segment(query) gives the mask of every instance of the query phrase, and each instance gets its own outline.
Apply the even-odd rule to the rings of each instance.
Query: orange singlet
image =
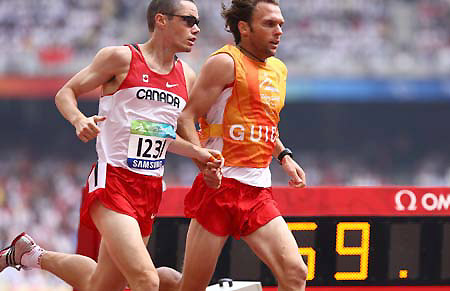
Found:
[[[235,46],[227,45],[217,51],[213,55],[225,53],[231,56],[235,63],[235,81],[231,87],[225,88],[218,100],[205,117],[200,118],[200,135],[203,142],[208,143],[209,138],[221,138],[223,142],[223,147],[217,149],[222,151],[225,161],[225,166],[253,168],[267,168],[272,160],[272,153],[275,141],[278,136],[278,130],[279,114],[284,105],[285,100],[287,71],[286,66],[278,59],[274,57],[268,58],[265,63],[255,61],[247,57]]]
[[[271,176],[269,167],[278,134],[279,115],[285,101],[287,70],[283,62],[274,57],[267,58],[264,62],[259,62],[245,56],[237,46],[227,45],[217,51],[211,55],[226,53],[234,59],[235,79],[233,83],[225,87],[216,101],[211,107],[206,115],[199,120],[201,129],[199,133],[203,146],[221,151],[226,163],[222,170],[224,178],[219,189],[211,189],[205,184],[201,173],[196,179],[185,200],[185,215],[195,219],[209,231],[219,236],[230,235],[239,238],[250,234],[280,214],[272,195],[271,182]]]

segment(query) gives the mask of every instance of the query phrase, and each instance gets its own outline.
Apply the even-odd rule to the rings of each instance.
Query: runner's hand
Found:
[[[289,182],[289,186],[297,188],[302,188],[306,186],[306,176],[304,170],[300,167],[298,163],[289,156],[287,156],[283,159],[282,163],[282,167],[283,169],[291,178]]]
[[[202,169],[202,172],[205,184],[209,187],[214,189],[218,189],[220,187],[222,178],[222,173],[220,167],[219,169],[207,167],[206,167]]]
[[[101,116],[93,115],[95,116],[81,118],[77,120],[74,122],[74,126],[76,130],[76,134],[80,140],[86,143],[87,142],[97,137],[100,132],[100,128],[97,125],[97,123],[106,120],[106,116]]]
[[[206,148],[197,147],[198,150],[197,155],[197,160],[201,162],[203,164],[209,167],[214,168],[220,168],[223,166],[224,160],[220,152],[220,151],[215,150]]]
[[[204,166],[200,168],[204,178],[205,183],[208,187],[216,189],[219,188],[221,184],[222,174],[221,168],[223,167],[224,163],[224,159],[220,152],[216,150],[210,149],[202,149],[202,155],[201,153],[202,158],[198,160],[203,162]],[[207,153],[205,156],[205,152]]]
[[[223,167],[224,163],[224,159],[220,151],[215,150],[211,149],[206,149],[209,151],[210,155],[209,159],[208,157],[208,162],[206,163],[207,167],[212,168],[219,169]]]

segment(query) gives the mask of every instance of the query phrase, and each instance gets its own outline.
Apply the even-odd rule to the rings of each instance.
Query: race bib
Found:
[[[165,163],[165,157],[168,146],[176,137],[174,127],[169,124],[138,120],[133,120],[131,124],[131,130],[129,142],[127,163],[130,168],[140,169],[155,170],[161,168]]]

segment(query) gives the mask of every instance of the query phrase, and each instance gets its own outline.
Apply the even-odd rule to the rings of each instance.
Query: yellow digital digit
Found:
[[[337,224],[336,237],[336,251],[339,255],[348,256],[353,256],[355,255],[360,256],[360,272],[335,272],[335,280],[363,280],[367,279],[368,275],[369,248],[370,242],[370,224],[366,222],[341,222]],[[354,230],[361,231],[361,242],[360,246],[353,247],[345,246],[345,232],[350,230]]]
[[[306,263],[308,267],[307,281],[308,280],[313,280],[315,276],[316,251],[311,247],[300,247],[298,252],[302,255],[307,257],[307,261]],[[290,222],[289,221],[288,226],[291,231],[315,231],[317,228],[317,224],[313,222]]]

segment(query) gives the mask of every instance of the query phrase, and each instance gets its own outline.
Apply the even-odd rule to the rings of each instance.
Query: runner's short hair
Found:
[[[181,1],[187,1],[191,2],[195,4],[195,0],[152,0],[149,5],[147,9],[147,20],[148,28],[150,32],[153,32],[155,28],[155,18],[156,14],[160,13],[165,14],[176,14],[178,8]],[[170,19],[172,16],[169,15]]]

